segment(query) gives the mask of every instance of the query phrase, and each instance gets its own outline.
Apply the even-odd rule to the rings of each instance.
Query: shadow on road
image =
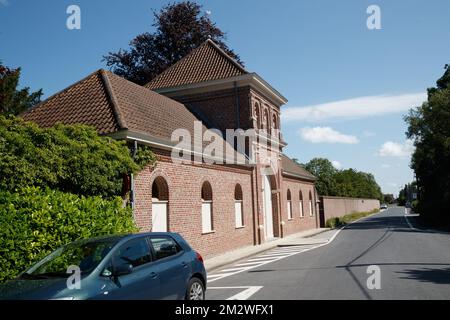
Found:
[[[443,234],[450,234],[450,232],[443,230],[433,229],[429,229],[424,227],[420,224],[417,216],[408,216],[408,219],[415,229],[411,229],[405,222],[405,217],[402,215],[400,216],[378,216],[370,217],[365,219],[361,222],[356,222],[352,224],[347,226],[344,230],[361,230],[386,229],[387,225],[392,232],[424,233]]]
[[[445,269],[431,268],[414,269],[402,271],[396,273],[407,275],[399,278],[404,279],[409,279],[418,281],[423,282],[427,282],[437,284],[450,284],[450,267]]]

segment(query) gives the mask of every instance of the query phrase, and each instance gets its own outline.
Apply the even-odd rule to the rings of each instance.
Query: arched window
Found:
[[[267,109],[265,109],[264,112],[264,117],[263,117],[265,133],[268,134],[269,134],[270,130],[270,122],[269,113]]]
[[[261,126],[261,122],[260,109],[260,105],[257,103],[255,103],[254,108],[254,116],[256,120],[256,129],[259,129]]]
[[[272,122],[271,135],[274,137],[279,138],[280,136],[278,121],[278,116],[274,113],[272,117]]]
[[[152,186],[152,232],[164,232],[168,231],[168,214],[169,194],[169,190],[168,185],[166,181],[163,177],[159,176],[154,179]]]
[[[300,189],[299,196],[300,212],[300,217],[304,217],[303,204],[303,195],[301,190]]]
[[[312,199],[312,194],[310,190],[309,195],[309,215],[312,216],[313,216],[313,212]]]
[[[235,190],[235,196],[234,194],[235,202],[235,222],[236,228],[239,228],[244,227],[243,205],[243,198],[242,189],[240,185],[236,183]]]
[[[205,181],[202,186],[201,192],[202,206],[202,232],[204,233],[208,233],[213,231],[213,209],[212,207],[213,203],[213,199],[212,188],[209,182]]]
[[[289,189],[287,191],[287,212],[288,220],[291,220],[293,218],[292,215],[292,202],[291,193]]]
[[[272,118],[272,128],[274,129],[278,129],[278,123],[276,114],[274,114]]]

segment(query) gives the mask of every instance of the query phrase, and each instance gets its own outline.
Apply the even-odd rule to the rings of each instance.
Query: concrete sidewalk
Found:
[[[328,228],[319,228],[317,229],[307,230],[302,232],[290,235],[279,239],[275,239],[259,245],[246,247],[231,251],[221,255],[205,260],[204,265],[208,273],[216,269],[229,264],[279,246],[283,246],[304,245],[325,243],[328,239],[315,239],[311,237],[332,229]]]

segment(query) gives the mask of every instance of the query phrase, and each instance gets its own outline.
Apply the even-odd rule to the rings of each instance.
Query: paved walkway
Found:
[[[330,230],[329,228],[320,228],[303,231],[280,239],[275,239],[259,245],[246,247],[228,252],[224,254],[205,260],[204,264],[207,272],[210,272],[221,267],[271,249],[278,247],[306,245],[325,243],[328,239],[326,238],[310,238],[316,235],[324,232]]]

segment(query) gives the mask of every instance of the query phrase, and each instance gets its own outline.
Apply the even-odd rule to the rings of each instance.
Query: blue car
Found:
[[[127,235],[116,235],[76,241],[58,249],[37,263],[14,280],[8,281],[0,286],[0,299],[14,300],[19,299],[38,300],[42,299],[67,300],[108,299],[117,300],[121,299],[150,300],[170,299],[203,300],[205,295],[207,277],[201,255],[190,248],[188,244],[178,233],[146,233]]]

